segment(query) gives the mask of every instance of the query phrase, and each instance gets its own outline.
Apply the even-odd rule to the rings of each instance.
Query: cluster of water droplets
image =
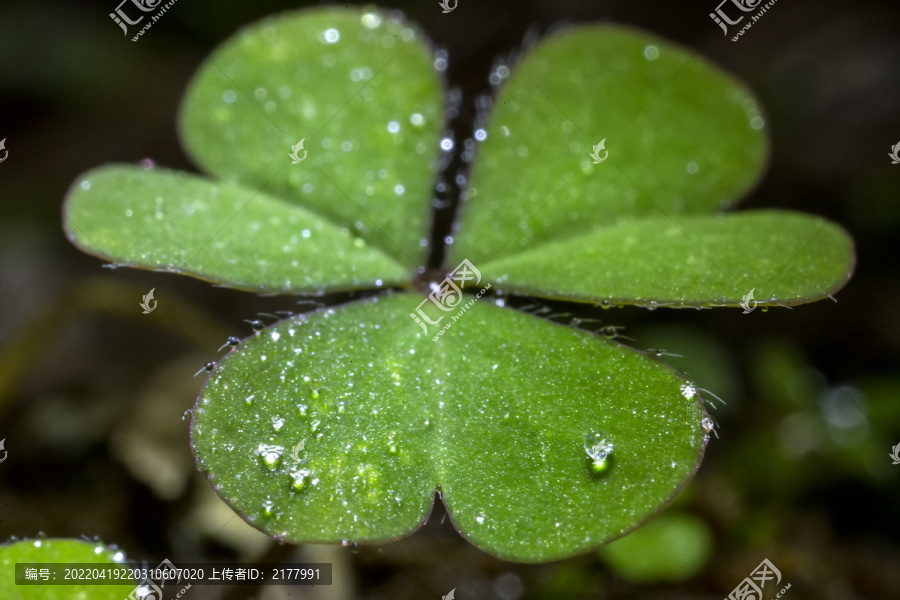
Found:
[[[718,434],[715,431],[716,427],[715,422],[711,417],[706,416],[701,420],[700,425],[704,432],[704,442],[708,441],[710,433],[714,433],[718,438]],[[698,390],[703,389],[697,387],[695,383],[689,381],[681,384],[680,388],[681,394],[688,399],[692,399],[698,395]],[[708,390],[704,389],[702,390],[723,404],[726,402]],[[715,404],[709,401],[708,405],[714,408]]]
[[[489,81],[492,86],[499,86],[510,76],[510,68],[505,60],[497,60],[494,64],[489,76]]]

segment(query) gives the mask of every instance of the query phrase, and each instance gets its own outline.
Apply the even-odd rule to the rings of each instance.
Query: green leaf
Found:
[[[124,557],[119,558],[120,553],[113,547],[71,539],[40,539],[14,542],[0,546],[0,598],[7,600],[70,600],[74,598],[86,600],[122,600],[134,591],[137,581],[117,585],[15,585],[15,563],[83,563],[124,566]]]
[[[223,359],[207,381],[193,414],[192,439],[197,460],[219,495],[258,529],[290,542],[383,542],[414,531],[428,515],[438,485],[455,526],[476,546],[505,559],[528,562],[552,560],[587,551],[635,527],[664,505],[696,470],[705,447],[704,410],[694,390],[682,393],[683,379],[670,368],[638,352],[592,334],[471,299],[463,314],[443,313],[445,333],[432,326],[426,334],[409,316],[424,299],[419,295],[399,294],[292,318],[254,335]],[[593,433],[614,447],[603,472],[597,473],[585,449],[585,437]]]
[[[443,89],[424,35],[407,22],[375,10],[316,8],[278,15],[245,28],[222,45],[205,61],[191,84],[183,104],[180,124],[185,145],[197,163],[209,172],[308,207],[342,226],[354,228],[364,239],[413,268],[424,261],[421,240],[426,238],[431,194],[438,162],[440,133],[444,127]],[[305,161],[292,165],[290,149],[304,139]]]
[[[852,241],[840,227],[820,218],[783,211],[755,211],[729,215],[683,216],[674,221],[667,218],[644,219],[606,228],[534,249],[513,257],[477,265],[487,281],[502,282],[503,289],[540,296],[597,302],[682,307],[686,305],[737,306],[752,288],[754,299],[761,305],[794,305],[819,299],[837,291],[849,278],[854,262]]]
[[[266,292],[316,291],[407,283],[410,271],[360,238],[307,210],[235,184],[215,183],[184,173],[130,166],[110,166],[88,172],[72,186],[65,208],[66,232],[71,241],[84,250],[119,264],[180,272],[234,287]]]
[[[630,580],[643,583],[662,581],[673,582],[689,580],[700,572],[712,550],[712,533],[704,521],[690,514],[661,515],[637,531],[600,549],[600,556],[617,571]]]
[[[494,104],[485,140],[479,147],[471,178],[471,183],[451,259],[452,265],[467,257],[477,265],[498,257],[503,259],[540,246],[639,217],[712,212],[740,197],[758,178],[768,150],[757,103],[745,86],[695,54],[645,32],[609,25],[593,25],[568,29],[541,42],[516,65]],[[606,160],[596,165],[589,154],[604,139],[606,148],[597,154]]]

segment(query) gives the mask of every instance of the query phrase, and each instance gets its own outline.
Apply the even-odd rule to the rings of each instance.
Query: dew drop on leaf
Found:
[[[257,451],[257,455],[261,458],[264,465],[270,470],[274,470],[279,466],[284,448],[279,446],[271,446],[260,444]]]
[[[310,471],[308,468],[303,468],[292,472],[291,476],[293,479],[292,488],[297,491],[307,488]]]
[[[591,461],[591,469],[596,473],[604,472],[609,467],[609,457],[613,450],[613,444],[606,440],[605,436],[599,432],[590,432],[585,436],[584,447],[587,454]]]

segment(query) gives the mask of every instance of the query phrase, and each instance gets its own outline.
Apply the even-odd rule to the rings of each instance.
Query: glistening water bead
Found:
[[[279,466],[284,448],[279,446],[272,446],[260,444],[256,453],[262,460],[262,462],[268,470],[273,471]]]
[[[595,473],[601,473],[607,470],[609,466],[609,459],[613,449],[613,444],[607,441],[601,433],[597,432],[591,432],[585,436],[584,447],[586,452],[591,461],[591,470]]]
[[[310,470],[306,468],[302,468],[294,471],[290,474],[293,479],[292,488],[298,491],[307,487],[310,474]]]

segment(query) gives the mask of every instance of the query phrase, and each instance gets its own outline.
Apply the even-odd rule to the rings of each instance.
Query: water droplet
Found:
[[[245,320],[245,322],[249,323],[251,327],[254,331],[258,331],[262,330],[265,326],[265,325],[262,321],[258,320]]]
[[[588,456],[592,460],[591,469],[596,473],[604,472],[609,467],[609,457],[613,450],[613,444],[607,441],[605,437],[599,432],[592,432],[585,435],[584,448]]]
[[[690,399],[694,397],[697,392],[697,388],[693,382],[686,382],[681,385],[680,388],[682,394],[685,398]]]
[[[333,44],[340,40],[340,34],[338,30],[334,28],[330,28],[325,31],[321,34],[319,38],[321,42],[329,44]]]
[[[381,24],[382,20],[380,15],[376,13],[367,13],[362,16],[361,21],[364,27],[368,29],[372,29],[376,28]]]
[[[400,131],[400,124],[396,121],[392,121],[388,123],[387,127],[388,131],[392,133],[396,133]]]
[[[252,406],[255,396],[255,394],[251,394],[245,398],[245,404],[248,406]]]
[[[305,417],[307,416],[308,408],[306,405],[301,404],[297,404],[296,406],[301,417]]]
[[[141,165],[145,170],[149,170],[154,168],[155,167],[155,163],[152,159],[146,158],[141,161]]]
[[[487,138],[487,133],[485,129],[481,128],[480,128],[475,131],[475,139],[479,141],[483,141]]]
[[[501,64],[492,71],[489,76],[489,82],[493,85],[499,85],[503,80],[509,76],[509,68],[505,65]]]
[[[240,343],[240,339],[236,337],[228,337],[225,344],[224,344],[217,350],[220,351],[227,346],[237,347]]]
[[[608,300],[602,300],[600,304],[601,308],[604,309],[609,309],[612,303]]]
[[[303,468],[292,472],[290,474],[293,479],[292,488],[297,491],[307,488],[309,478],[311,471],[307,468]]]
[[[445,151],[449,151],[453,149],[454,143],[451,138],[443,138],[440,143],[441,149]]]
[[[196,373],[195,372],[195,377],[205,370],[208,372],[212,372],[215,368],[217,363],[213,362],[209,362],[205,364],[203,368]]]
[[[434,68],[438,71],[446,71],[448,64],[448,55],[446,51],[439,51],[435,53]]]
[[[182,421],[186,420],[188,417],[188,416],[192,415],[193,411],[192,409],[187,409],[182,415]]]
[[[711,418],[705,417],[701,422],[701,426],[706,434],[709,434],[714,428],[714,424]]]
[[[657,310],[658,306],[658,302],[654,300],[652,300],[647,303],[646,308],[651,311]]]
[[[612,339],[618,336],[617,330],[620,328],[617,326],[613,326],[605,326],[600,329],[599,332],[602,336],[608,339]]]
[[[284,448],[279,446],[271,446],[260,444],[257,450],[257,454],[262,460],[264,464],[270,471],[275,469],[279,466]]]
[[[395,433],[392,431],[387,440],[388,451],[392,454],[397,454],[398,450],[398,445],[395,439]]]
[[[270,500],[265,500],[262,505],[263,509],[263,513],[267,516],[271,517],[274,513],[274,502]]]
[[[91,187],[91,185],[89,181],[86,180],[81,182],[81,188],[84,190],[89,190]]]
[[[272,424],[273,428],[276,432],[280,430],[284,425],[284,419],[276,416],[272,418]]]
[[[310,428],[312,432],[317,432],[321,424],[321,420],[313,420],[310,425]]]
[[[646,59],[652,61],[656,60],[659,56],[659,52],[658,48],[654,45],[649,45],[644,48],[643,54]]]
[[[485,517],[482,515],[480,515],[476,517],[476,521],[480,524],[483,524],[485,520]]]
[[[350,545],[350,549],[351,553],[356,554],[360,553],[360,544],[355,542]]]

